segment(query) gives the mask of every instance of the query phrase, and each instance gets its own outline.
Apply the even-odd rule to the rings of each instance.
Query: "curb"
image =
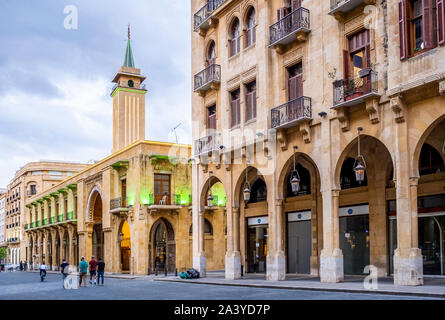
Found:
[[[244,283],[225,283],[206,281],[188,281],[176,279],[156,279],[155,277],[154,281],[160,281],[181,283],[198,284],[214,285],[225,286],[246,287],[261,288],[273,289],[294,290],[310,291],[333,292],[353,293],[368,294],[395,295],[400,296],[410,296],[421,297],[438,298],[445,299],[445,293],[423,293],[411,292],[389,291],[375,290],[353,289],[347,289],[323,288],[319,288],[299,286],[291,286],[293,287],[275,285]]]

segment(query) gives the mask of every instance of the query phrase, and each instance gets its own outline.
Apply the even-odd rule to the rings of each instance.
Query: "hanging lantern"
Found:
[[[207,200],[207,205],[208,207],[212,207],[213,205],[213,200],[214,200],[211,190],[211,180],[212,176],[210,175],[214,172],[210,171],[209,172],[209,176],[210,174],[209,181],[209,186]]]
[[[248,182],[248,168],[246,168],[246,174],[245,187],[243,191],[243,196],[245,203],[248,203],[250,199],[251,191],[250,186]]]
[[[300,191],[300,179],[299,174],[296,168],[296,150],[299,148],[296,146],[294,146],[293,167],[294,168],[290,178],[291,188],[293,193],[296,194]]]
[[[360,126],[358,129],[358,154],[355,160],[354,164],[353,169],[355,173],[356,180],[359,184],[363,183],[365,179],[366,165],[364,157],[361,155],[360,150],[360,134],[363,130]]]
[[[76,243],[76,239],[74,236],[72,239],[72,243],[75,247]]]

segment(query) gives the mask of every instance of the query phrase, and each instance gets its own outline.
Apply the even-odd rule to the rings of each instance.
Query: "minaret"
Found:
[[[118,151],[139,140],[145,140],[145,95],[147,91],[142,83],[147,78],[141,74],[140,69],[135,68],[133,55],[131,45],[131,41],[130,26],[128,26],[128,36],[127,45],[124,63],[115,76],[112,82],[116,83],[111,94],[113,101],[113,153]]]

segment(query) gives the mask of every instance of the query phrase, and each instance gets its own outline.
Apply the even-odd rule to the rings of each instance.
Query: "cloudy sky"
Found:
[[[182,122],[177,131],[179,143],[191,143],[190,114],[190,0],[119,0],[44,0],[40,1],[22,0],[17,1],[1,1],[0,8],[0,187],[6,187],[20,167],[31,161],[50,160],[81,161],[100,160],[109,154],[112,148],[112,103],[110,95],[111,81],[118,68],[123,64],[127,34],[127,25],[131,23],[133,52],[136,66],[148,77],[146,81],[148,92],[146,99],[146,139],[175,142],[175,136],[171,129]],[[78,11],[78,30],[66,30],[63,23],[68,15],[63,12],[67,5],[74,5]]]

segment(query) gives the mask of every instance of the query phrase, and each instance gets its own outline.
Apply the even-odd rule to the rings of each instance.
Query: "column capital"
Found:
[[[416,186],[418,185],[419,177],[411,177],[409,178],[410,186]]]
[[[284,204],[284,200],[282,199],[276,199],[275,204],[277,207],[285,205]]]
[[[238,207],[232,207],[232,212],[238,214],[240,213],[240,208]]]
[[[338,189],[332,189],[332,196],[335,197],[339,197],[340,191],[342,190]]]

